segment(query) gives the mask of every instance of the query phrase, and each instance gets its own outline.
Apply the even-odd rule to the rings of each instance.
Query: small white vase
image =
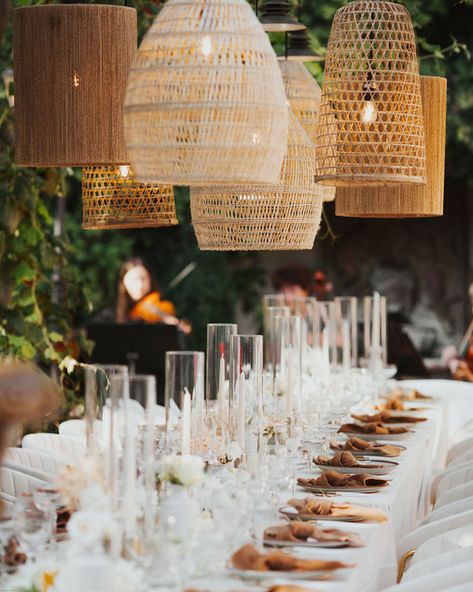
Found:
[[[200,508],[198,502],[192,498],[187,488],[175,485],[168,486],[168,494],[165,499],[161,504],[159,510],[160,522],[171,531],[176,538],[183,540],[189,537],[200,512]]]

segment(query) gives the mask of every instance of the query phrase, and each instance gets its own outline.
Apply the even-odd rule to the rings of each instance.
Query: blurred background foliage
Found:
[[[174,228],[127,231],[83,231],[81,227],[80,169],[17,169],[14,163],[13,113],[8,104],[4,85],[0,85],[0,353],[35,359],[46,367],[68,355],[86,360],[92,345],[86,340],[81,328],[87,320],[105,311],[114,311],[119,268],[125,259],[136,255],[144,257],[154,270],[165,296],[175,302],[179,315],[192,321],[194,330],[189,346],[201,349],[205,348],[205,327],[208,322],[233,321],[237,304],[247,310],[256,306],[261,288],[267,278],[258,254],[203,253],[198,250],[190,220],[188,189],[176,187],[176,200],[180,225]],[[449,78],[449,108],[447,174],[454,178],[463,180],[469,177],[473,153],[473,101],[470,53],[473,33],[473,7],[471,1],[427,0],[403,0],[414,19],[418,39],[422,73],[445,75]],[[324,55],[333,14],[346,0],[305,0],[300,19],[309,27],[312,47]],[[0,72],[12,67],[12,42],[11,19],[7,22],[8,6],[58,3],[39,0],[0,0],[0,27],[6,26],[0,53]],[[159,11],[160,1],[130,0],[125,3],[138,9],[140,37],[144,34]],[[168,283],[190,262],[196,263],[196,270],[175,290],[167,290]],[[64,203],[59,200],[66,200],[65,230],[61,237],[54,227],[55,213]],[[323,62],[308,66],[321,84],[323,79]],[[272,39],[277,52],[283,53],[282,39],[276,35]],[[62,282],[56,282],[59,269]]]

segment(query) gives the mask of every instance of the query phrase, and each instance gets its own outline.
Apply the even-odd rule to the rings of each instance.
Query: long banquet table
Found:
[[[297,552],[307,557],[343,561],[354,566],[350,568],[338,570],[330,581],[299,582],[303,587],[321,592],[335,590],[339,592],[376,592],[395,584],[398,562],[396,546],[404,535],[415,529],[418,521],[424,517],[429,508],[430,486],[432,473],[443,465],[449,429],[448,397],[440,397],[437,390],[433,393],[437,397],[426,414],[427,422],[413,426],[415,432],[399,442],[407,448],[397,459],[400,465],[385,478],[392,480],[388,487],[373,494],[354,493],[340,494],[333,498],[334,501],[349,501],[359,505],[365,504],[381,508],[389,518],[388,523],[356,523],[324,521],[321,525],[328,528],[340,528],[358,533],[366,539],[366,546],[359,548],[331,549],[305,549]],[[264,590],[225,576],[192,581],[192,587],[196,589],[222,592],[238,590]],[[430,381],[423,381],[421,385],[406,382],[406,386],[422,386],[425,393],[430,394]],[[473,416],[473,386],[464,393],[471,400],[469,414]],[[309,495],[300,488],[296,488],[296,498]],[[281,504],[286,503],[290,495],[285,491],[281,496]],[[287,583],[275,577],[274,583]],[[308,476],[308,470],[305,475],[299,472],[298,476]]]

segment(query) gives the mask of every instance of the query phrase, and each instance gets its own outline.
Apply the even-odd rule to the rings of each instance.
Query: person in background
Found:
[[[273,287],[276,292],[285,296],[286,304],[291,307],[295,298],[302,297],[309,297],[312,285],[312,275],[309,269],[304,266],[296,264],[292,264],[285,267],[278,268],[273,274],[271,278]]]
[[[116,320],[120,323],[132,321],[139,321],[152,324],[159,323],[178,326],[185,334],[191,333],[191,325],[186,321],[177,318],[174,303],[162,299],[150,269],[141,258],[132,258],[124,263],[121,268],[119,277],[118,296],[116,310]]]
[[[449,346],[445,348],[442,354],[442,359],[448,366],[452,374],[454,379],[470,382],[473,382],[473,320],[472,320],[458,348],[454,346]],[[473,283],[471,283],[468,290],[468,294],[472,311],[473,314]]]
[[[329,279],[326,273],[322,271],[318,270],[314,272],[313,293],[317,300],[330,300],[332,295],[333,289],[333,283]]]

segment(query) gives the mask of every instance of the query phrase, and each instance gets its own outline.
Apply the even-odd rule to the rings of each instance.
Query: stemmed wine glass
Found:
[[[16,526],[19,542],[24,548],[30,559],[34,559],[43,552],[50,536],[51,528],[51,521],[49,511],[43,511],[36,505],[31,494],[28,494],[17,499],[15,507],[15,518]]]

